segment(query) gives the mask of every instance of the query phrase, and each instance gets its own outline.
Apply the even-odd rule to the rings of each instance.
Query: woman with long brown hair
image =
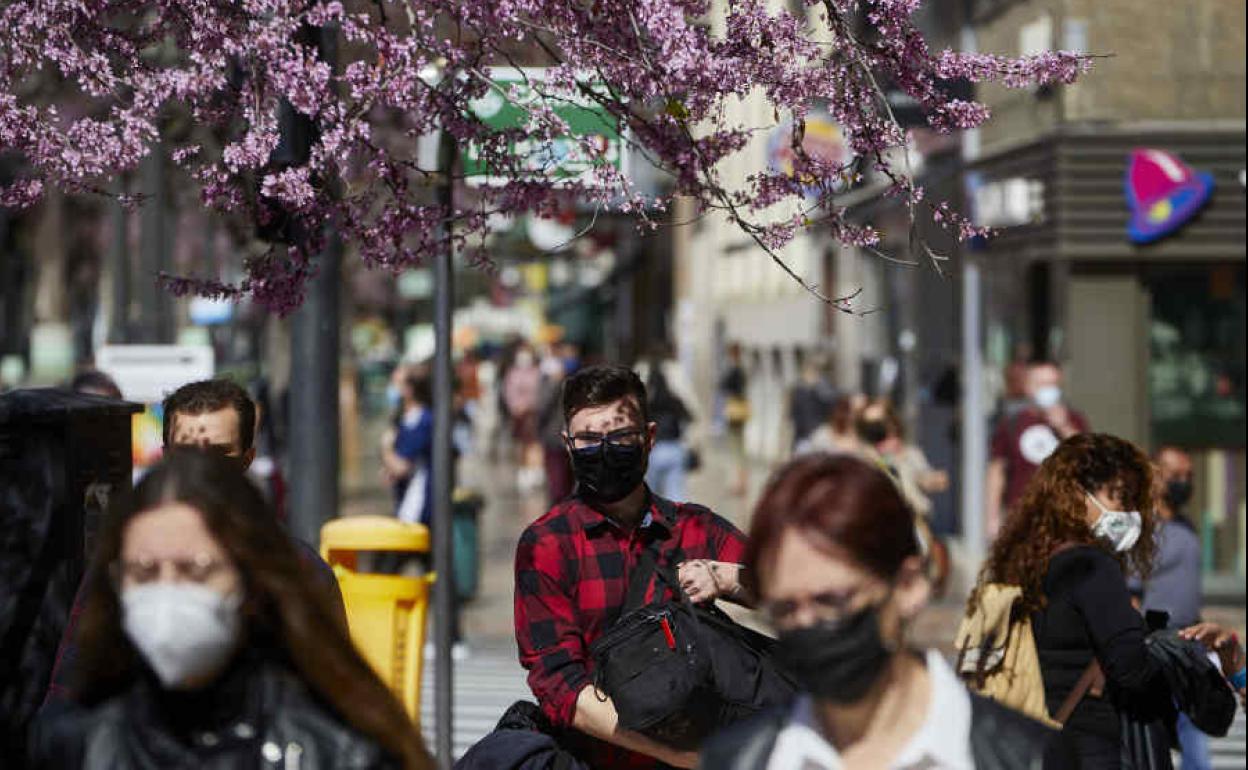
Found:
[[[72,691],[79,710],[57,715],[35,727],[31,763],[38,768],[139,768],[162,767],[241,768],[276,767],[426,770],[433,763],[406,713],[353,646],[324,589],[307,579],[298,553],[266,507],[262,496],[232,459],[192,450],[173,450],[143,478],[130,500],[118,503],[100,534],[92,580],[79,629],[79,680]]]
[[[1115,769],[1122,766],[1121,716],[1125,712],[1146,722],[1164,716],[1172,697],[1159,666],[1145,649],[1146,624],[1130,602],[1125,573],[1148,574],[1155,549],[1152,470],[1148,457],[1130,442],[1105,434],[1078,434],[1067,439],[1045,460],[1001,530],[970,599],[973,608],[983,585],[997,582],[1021,587],[1024,611],[1030,612],[1049,712],[1056,713],[1095,659],[1107,681],[1101,696],[1085,695],[1064,724],[1064,733],[1073,741],[1084,769]]]

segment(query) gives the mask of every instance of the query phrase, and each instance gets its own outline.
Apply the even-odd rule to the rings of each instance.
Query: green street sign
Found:
[[[612,115],[586,96],[553,101],[553,111],[568,124],[570,135],[549,140],[532,138],[510,142],[510,154],[522,159],[525,170],[535,178],[554,183],[592,180],[591,172],[596,165],[610,165],[625,172],[625,156],[618,123]],[[498,130],[524,128],[528,123],[530,106],[545,98],[532,85],[544,81],[546,70],[542,68],[489,68],[491,86],[487,94],[469,104],[473,113],[487,125]],[[501,184],[511,180],[490,167],[480,155],[479,147],[468,143],[462,154],[462,169],[470,184],[478,185]],[[599,152],[598,157],[585,152],[581,146],[584,137],[591,137]],[[591,88],[604,88],[595,82]]]

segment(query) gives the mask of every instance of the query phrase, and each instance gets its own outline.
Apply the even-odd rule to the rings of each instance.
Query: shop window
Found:
[[[1149,386],[1153,443],[1208,448],[1232,448],[1245,446],[1245,271],[1241,265],[1222,266],[1165,269],[1154,271],[1146,278],[1151,295]]]

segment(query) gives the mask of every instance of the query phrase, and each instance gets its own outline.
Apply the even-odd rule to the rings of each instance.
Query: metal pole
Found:
[[[309,283],[305,300],[291,319],[291,364],[288,406],[289,474],[291,480],[288,523],[295,536],[312,546],[318,546],[321,526],[338,515],[340,456],[339,384],[341,267],[343,247],[336,225],[331,221],[324,225],[322,251],[316,258],[317,273]],[[280,117],[281,139],[270,160],[281,169],[307,164],[317,131],[315,123],[283,101]],[[299,42],[315,45],[318,58],[337,69],[337,28],[332,25],[320,28],[302,27],[296,35]],[[281,237],[306,242],[307,232],[295,221]]]
[[[158,286],[158,276],[169,264],[172,236],[169,219],[170,203],[167,189],[167,173],[163,142],[156,140],[141,165],[142,192],[150,197],[143,205],[140,216],[140,257],[142,272],[139,281],[139,321],[134,325],[138,341],[157,344],[172,343],[174,334],[172,319],[171,298]]]
[[[435,688],[436,758],[440,770],[451,770],[453,763],[453,677],[451,649],[453,642],[454,584],[452,530],[452,506],[453,462],[452,445],[453,393],[451,347],[453,316],[453,264],[452,227],[449,217],[454,201],[452,172],[456,151],[454,138],[443,131],[438,150],[438,167],[442,183],[439,194],[440,202],[449,213],[445,229],[446,247],[436,256],[434,265],[435,285],[434,308],[435,354],[433,384],[434,419],[433,469],[433,544],[434,566],[437,576],[434,586],[436,627]]]
[[[296,537],[313,546],[318,544],[321,525],[337,515],[339,488],[339,421],[338,398],[339,364],[339,302],[342,244],[336,229],[331,225],[326,229],[324,250],[317,258],[318,273],[311,281],[303,305],[293,314],[291,328],[291,366],[288,416],[290,476],[289,526]]]
[[[110,248],[113,293],[112,298],[111,326],[108,338],[111,343],[124,343],[129,341],[129,330],[131,263],[129,253],[129,214],[119,201],[115,200],[109,203],[110,215],[113,224]],[[114,191],[119,194],[126,192],[126,177],[118,177]]]
[[[963,438],[962,457],[962,521],[967,563],[972,578],[977,572],[986,550],[984,493],[987,437],[984,406],[983,365],[981,346],[982,303],[980,266],[974,258],[968,256],[964,262],[962,272],[962,371],[963,393],[961,434]]]

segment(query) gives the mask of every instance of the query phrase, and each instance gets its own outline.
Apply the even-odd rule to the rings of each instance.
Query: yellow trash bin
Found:
[[[333,569],[339,582],[347,614],[351,637],[367,661],[400,699],[414,722],[419,722],[421,683],[429,592],[434,576],[431,572],[418,577],[358,572],[358,554],[362,551],[429,553],[430,538],[427,526],[410,524],[385,516],[354,516],[330,521],[321,529],[321,555]]]

